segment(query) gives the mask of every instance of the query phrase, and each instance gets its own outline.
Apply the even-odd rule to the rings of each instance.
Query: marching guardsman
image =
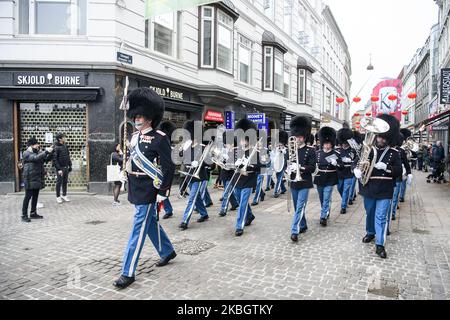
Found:
[[[317,186],[321,205],[321,211],[320,224],[325,228],[330,215],[333,187],[338,184],[337,168],[342,166],[342,162],[340,157],[340,153],[334,149],[336,142],[336,131],[330,127],[323,127],[318,133],[320,144],[322,149],[316,152],[316,160],[318,168],[318,173],[315,177],[314,182]]]
[[[252,190],[256,187],[257,179],[257,174],[259,171],[261,166],[259,160],[258,153],[254,151],[254,156],[250,159],[253,149],[257,147],[250,145],[250,139],[245,135],[241,140],[237,142],[241,152],[237,151],[236,164],[237,170],[240,170],[231,183],[236,185],[234,192],[236,198],[239,204],[238,214],[237,212],[236,230],[235,235],[238,237],[242,236],[244,232],[244,228],[251,225],[255,218],[252,211],[249,201],[252,194]],[[250,133],[250,130],[254,130],[256,137],[257,128],[256,124],[244,118],[237,123],[235,129]],[[240,153],[244,154],[246,159],[238,158]],[[245,172],[241,171],[247,166],[247,171]]]
[[[401,146],[399,151],[401,151],[402,155],[403,164],[406,171],[406,175],[404,175],[404,179],[402,181],[399,197],[400,197],[400,201],[401,203],[405,202],[405,197],[406,193],[407,185],[411,185],[413,177],[410,164],[407,155],[407,153],[404,146]],[[405,143],[412,135],[412,133],[409,129],[405,128],[400,130],[400,133],[403,135]]]
[[[311,120],[305,117],[298,116],[293,118],[290,124],[291,135],[297,138],[297,147],[298,145],[297,158],[299,163],[291,163],[290,167],[287,169],[290,174],[290,187],[295,211],[291,229],[291,240],[294,242],[298,242],[298,235],[307,232],[306,208],[309,194],[309,190],[313,188],[313,182],[312,175],[316,169],[316,153],[314,148],[306,145],[307,138],[311,136],[311,131],[312,127]],[[301,178],[296,181],[298,169],[299,169]]]
[[[312,134],[310,134],[308,140],[307,138],[307,143],[306,143],[308,147],[314,147],[315,140],[315,136]]]
[[[319,136],[319,133],[317,132],[314,137],[315,137],[315,148],[316,152],[320,151],[321,147]]]
[[[176,130],[176,126],[173,122],[169,121],[165,121],[161,123],[159,127],[161,131],[165,133],[172,145],[172,135],[175,130]],[[168,197],[163,203],[165,214],[162,219],[168,219],[172,217],[173,215],[173,208],[169,199]],[[173,146],[172,149],[173,151]]]
[[[253,198],[252,206],[257,206],[260,202],[264,202],[266,194],[263,190],[264,177],[268,176],[270,169],[270,158],[268,154],[267,154],[265,155],[264,156],[264,160],[261,156],[260,158],[261,162],[261,167],[259,172],[257,176],[257,181],[254,199]]]
[[[272,150],[273,150],[271,142],[271,138],[269,136],[268,141],[269,163],[267,164],[267,168],[265,176],[266,178],[266,185],[265,192],[270,192],[271,188],[275,187],[274,186],[273,179],[272,180],[273,170],[273,161],[272,157],[273,153]]]
[[[366,235],[363,239],[363,243],[369,243],[375,240],[376,248],[376,254],[384,259],[387,257],[385,246],[388,224],[388,217],[391,199],[393,198],[394,188],[394,180],[402,175],[401,159],[397,151],[390,146],[395,145],[399,130],[400,125],[398,120],[394,116],[384,114],[377,117],[388,123],[391,128],[387,132],[376,136],[375,145],[369,156],[369,161],[372,161],[376,150],[376,163],[367,184],[364,187],[360,182],[360,192],[364,199],[364,204],[366,212]],[[357,178],[361,180],[363,172],[358,168],[355,168],[354,173]]]
[[[230,166],[231,162],[234,165],[235,162],[234,155],[235,157],[234,134],[232,139],[227,140],[227,133],[223,133],[223,139],[227,155],[224,160],[225,160],[224,166],[220,173],[220,178],[223,182],[224,190],[222,198],[221,209],[218,216],[225,217],[227,214],[229,204],[231,204],[231,211],[236,211],[239,206],[232,189],[231,181],[236,171],[235,169]]]
[[[150,88],[140,88],[131,92],[128,96],[129,107],[128,116],[134,122],[137,132],[133,135],[129,145],[130,157],[127,163],[127,170],[129,186],[128,200],[135,205],[135,213],[132,231],[124,256],[122,275],[113,285],[121,289],[128,287],[135,279],[135,274],[140,254],[147,236],[149,237],[161,258],[156,266],[161,267],[166,265],[177,256],[168,237],[159,223],[158,205],[168,198],[175,170],[175,166],[171,158],[172,152],[169,139],[165,133],[156,129],[162,119],[165,107],[163,99]],[[161,167],[160,169],[153,165],[156,158],[159,158]]]
[[[402,166],[402,175],[394,181],[394,191],[391,206],[390,214],[388,220],[392,219],[394,222],[396,219],[396,215],[398,207],[399,197],[401,197],[401,194],[403,183],[407,183],[410,184],[412,177],[410,164],[407,158],[406,150],[402,147],[405,141],[405,137],[402,132],[398,134],[396,148],[398,152],[401,160]],[[388,227],[388,236],[390,233]]]
[[[352,189],[352,185],[354,180],[354,176],[352,171],[352,167],[356,164],[358,160],[357,155],[355,150],[350,147],[348,140],[352,139],[354,135],[351,129],[344,128],[339,130],[337,136],[337,142],[340,147],[336,149],[340,154],[340,158],[342,162],[342,166],[338,168],[337,174],[338,176],[338,190],[340,194],[342,199],[341,204],[341,214],[346,214],[348,205],[351,197]]]
[[[288,143],[289,137],[288,133],[284,131],[279,131],[279,143],[277,147],[273,150],[274,154],[273,160],[276,164],[278,157],[281,157],[284,164],[281,171],[276,173],[276,180],[274,192],[274,198],[278,198],[282,195],[286,193],[287,190],[285,186],[284,179],[284,173],[287,167],[287,158],[288,156],[286,147]]]
[[[202,198],[206,209],[214,205],[213,204],[210,194],[208,190],[208,184],[211,178],[211,173],[214,169],[215,168],[214,164],[212,164],[206,166],[207,178],[207,183],[202,186],[202,191],[201,189]]]
[[[184,123],[183,129],[189,132],[192,143],[190,147],[187,151],[182,151],[180,153],[184,160],[191,161],[190,166],[188,166],[190,175],[186,177],[188,183],[189,193],[189,197],[186,209],[184,213],[182,222],[179,227],[182,230],[186,230],[194,210],[195,208],[200,214],[200,218],[196,221],[201,224],[209,219],[207,211],[205,207],[201,192],[208,182],[207,167],[206,160],[199,164],[199,161],[202,156],[204,148],[202,146],[195,138],[194,129],[195,122],[191,120]],[[198,177],[191,176],[199,169]],[[185,152],[187,153],[188,159],[185,156]]]
[[[353,175],[352,181],[351,192],[349,202],[348,204],[351,205],[356,201],[356,190],[357,180],[355,176]],[[357,144],[358,144],[360,149],[358,150],[361,150],[362,146],[364,140],[363,135],[361,135],[358,131],[354,130],[353,133],[353,138]]]

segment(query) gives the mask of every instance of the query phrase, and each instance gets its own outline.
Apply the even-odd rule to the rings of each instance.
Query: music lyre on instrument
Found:
[[[361,127],[366,130],[366,136],[362,148],[360,159],[357,166],[358,169],[361,170],[362,174],[360,181],[363,186],[367,185],[377,160],[377,151],[374,145],[375,139],[377,134],[386,133],[390,128],[389,124],[385,121],[381,119],[377,118],[370,117],[366,117],[361,120]],[[372,149],[374,153],[372,160],[369,159]]]

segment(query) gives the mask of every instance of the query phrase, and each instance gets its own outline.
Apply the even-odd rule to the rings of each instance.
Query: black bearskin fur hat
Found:
[[[239,130],[240,129],[244,131],[245,132],[251,129],[257,130],[258,128],[256,124],[245,118],[237,122],[236,127],[235,125],[235,130]]]
[[[322,128],[321,128],[318,134],[321,146],[322,145],[324,145],[326,143],[331,143],[335,147],[337,135],[336,130],[330,127],[324,127]]]
[[[412,132],[409,129],[405,128],[403,129],[401,129],[400,132],[404,137],[405,141],[406,140],[412,136]]]
[[[298,117],[293,118],[290,123],[291,136],[299,137],[300,136],[304,137],[305,139],[309,139],[310,133],[311,135],[312,125],[311,121],[309,118],[301,116],[296,116]]]
[[[285,131],[280,131],[279,134],[279,143],[285,145],[287,145],[289,141],[289,136],[287,132]]]
[[[394,116],[386,114],[383,114],[378,116],[378,118],[383,120],[387,122],[389,124],[390,128],[388,132],[377,135],[379,136],[385,139],[386,139],[388,145],[390,146],[394,146],[397,142],[398,136],[400,132],[400,124],[398,120]]]
[[[339,130],[337,134],[337,143],[341,145],[345,143],[348,144],[348,142],[346,142],[354,137],[354,135],[351,129],[347,128],[342,128],[344,129]]]
[[[177,129],[175,124],[173,122],[169,121],[165,121],[161,123],[159,127],[161,131],[165,133],[168,137],[170,141],[172,136],[172,135],[175,130]]]
[[[161,121],[163,117],[165,106],[164,101],[156,92],[149,88],[142,87],[134,90],[128,94],[129,108],[127,115],[132,121],[137,115],[143,116],[148,119],[152,121],[152,127],[157,128]]]

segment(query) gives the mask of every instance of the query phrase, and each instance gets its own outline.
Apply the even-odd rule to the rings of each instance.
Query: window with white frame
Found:
[[[273,64],[274,59],[273,54],[274,48],[272,47],[264,47],[264,90],[273,90]]]
[[[23,34],[56,35],[86,35],[87,31],[87,0],[19,0],[18,5],[18,33]]]
[[[325,99],[325,109],[324,111],[329,114],[331,114],[332,96],[332,95],[331,91],[327,88],[326,90]]]
[[[238,58],[239,62],[238,77],[239,81],[247,84],[251,84],[252,57],[252,42],[244,36],[240,35],[239,36]]]
[[[284,63],[283,54],[280,50],[275,50],[274,71],[274,91],[283,94],[284,70],[283,69]]]
[[[178,34],[178,25],[181,18],[181,12],[170,12],[170,13],[159,15],[147,20],[145,31],[145,46],[153,51],[169,56],[176,57],[177,55],[177,45],[179,41]]]
[[[290,69],[289,65],[285,65],[284,68],[284,89],[283,87],[284,96],[286,99],[290,99],[290,94],[291,80],[291,76]]]
[[[217,40],[217,68],[232,74],[233,58],[233,27],[234,23],[233,19],[222,11],[218,9],[218,13]]]
[[[201,66],[206,68],[207,67],[213,68],[214,46],[214,8],[212,7],[206,6],[201,8],[202,13],[201,22]]]
[[[297,102],[300,104],[305,104],[311,106],[312,106],[312,86],[313,84],[312,79],[312,75],[311,71],[305,69],[299,68],[298,71],[298,93]]]
[[[200,9],[201,14],[200,21],[200,68],[217,68],[217,69],[228,73],[233,74],[234,30],[234,18],[223,11],[213,6],[204,6]]]

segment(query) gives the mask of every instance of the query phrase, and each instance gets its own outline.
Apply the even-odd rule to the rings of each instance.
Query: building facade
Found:
[[[18,164],[28,138],[33,135],[50,146],[57,131],[67,133],[74,164],[70,187],[100,193],[108,193],[109,185],[106,181],[106,168],[114,144],[120,141],[124,125],[128,126],[119,107],[124,92],[125,76],[130,79],[130,88],[150,87],[163,97],[166,103],[165,119],[174,121],[179,127],[187,119],[203,120],[213,125],[225,122],[225,113],[239,119],[253,113],[264,113],[267,121],[262,127],[287,129],[291,117],[300,114],[311,116],[316,131],[322,124],[322,116],[328,97],[324,90],[324,78],[335,94],[348,98],[350,89],[350,58],[342,35],[325,50],[330,51],[336,44],[343,59],[335,61],[341,70],[323,76],[323,23],[332,12],[319,1],[295,0],[229,0],[162,15],[146,21],[143,16],[145,0],[105,1],[79,0],[52,2],[36,0],[0,1],[0,103],[0,157],[6,160],[0,164],[0,193],[19,191],[21,187],[21,178]],[[337,128],[348,116],[344,109],[330,111],[330,123]],[[51,188],[55,182],[55,176],[50,169],[46,184]],[[343,71],[341,61],[347,67]]]

